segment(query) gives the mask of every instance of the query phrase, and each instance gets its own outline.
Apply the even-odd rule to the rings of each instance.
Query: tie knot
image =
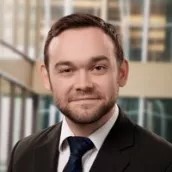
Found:
[[[84,137],[73,136],[75,137],[68,137],[67,139],[69,144],[71,155],[79,157],[82,157],[86,152],[94,147],[94,146],[93,142],[88,138]]]

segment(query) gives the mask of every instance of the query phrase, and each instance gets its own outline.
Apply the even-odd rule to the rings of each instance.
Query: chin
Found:
[[[95,123],[100,120],[100,117],[98,118],[94,116],[92,117],[88,117],[90,118],[86,117],[85,118],[82,116],[83,117],[79,116],[66,116],[69,120],[76,124],[79,124],[86,125]]]
[[[105,116],[106,116],[107,113],[103,113],[105,112],[100,109],[102,108],[97,107],[96,109],[95,107],[90,109],[90,108],[88,109],[84,107],[85,108],[79,108],[78,110],[78,108],[74,110],[73,108],[73,110],[69,110],[67,113],[67,110],[64,114],[69,120],[77,124],[92,124],[99,121],[100,120]]]
[[[84,102],[74,103],[70,103],[65,106],[60,106],[60,108],[59,108],[64,115],[65,116],[71,121],[78,124],[91,124],[100,121],[103,117],[107,115],[113,107],[115,103],[115,101],[113,100],[107,102],[97,101],[95,102],[97,103]]]

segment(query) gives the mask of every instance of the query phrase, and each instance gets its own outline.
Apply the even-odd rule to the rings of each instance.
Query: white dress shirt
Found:
[[[87,154],[86,152],[82,158],[82,160],[83,172],[89,172],[90,169],[101,147],[105,139],[112,127],[115,123],[119,113],[119,110],[117,105],[116,104],[114,109],[115,109],[114,113],[110,119],[101,127],[98,129],[88,137],[94,144],[95,147],[87,152]],[[58,168],[57,166],[58,172],[62,172],[65,166],[68,161],[70,154],[70,149],[68,144],[66,140],[66,138],[70,136],[74,136],[74,135],[70,129],[64,117],[62,124],[61,134],[60,138],[59,147],[59,151]]]

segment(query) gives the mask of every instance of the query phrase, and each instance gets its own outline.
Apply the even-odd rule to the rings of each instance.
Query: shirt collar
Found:
[[[119,113],[119,110],[117,105],[115,105],[115,108],[114,113],[110,119],[101,127],[98,129],[93,133],[89,136],[89,137],[94,144],[97,150],[99,150],[101,147],[106,137],[111,129],[115,123]]]
[[[59,146],[59,150],[60,152],[64,150],[62,149],[64,149],[66,145],[66,141],[65,143],[66,139],[67,138],[70,136],[74,136],[73,132],[71,131],[67,123],[65,118],[63,118],[61,132]]]
[[[119,113],[119,109],[117,105],[115,104],[114,110],[114,114],[112,116],[103,126],[98,129],[93,133],[89,136],[90,140],[94,143],[96,149],[99,150],[101,147],[105,139],[112,127],[115,123],[117,119]],[[62,152],[65,148],[67,144],[66,143],[66,138],[70,136],[74,136],[74,135],[70,129],[67,123],[65,118],[63,118],[61,133],[59,145],[59,151]]]

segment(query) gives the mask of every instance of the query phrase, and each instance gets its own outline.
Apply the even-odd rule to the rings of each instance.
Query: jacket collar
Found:
[[[35,167],[34,172],[55,172],[57,171],[57,167],[59,152],[58,148],[60,135],[61,127],[61,123],[56,125],[55,125],[47,135],[42,141],[35,149],[34,160],[35,163],[34,166]]]
[[[91,168],[90,172],[98,172],[103,170],[101,169],[103,169],[109,172],[121,172],[125,169],[126,169],[129,164],[130,160],[130,154],[132,149],[128,149],[131,148],[134,144],[134,131],[135,127],[133,123],[125,116],[121,110],[120,108],[119,111],[119,115],[117,120],[104,142]]]
[[[111,172],[118,171],[116,172],[121,172],[125,169],[126,169],[129,164],[130,160],[130,154],[132,149],[128,149],[131,148],[134,144],[134,130],[135,126],[123,113],[119,107],[119,115],[117,120],[115,124],[112,128],[101,148],[90,170],[90,172],[99,172],[105,169],[106,171]],[[35,171],[47,172],[51,171],[52,172],[56,172],[57,170],[57,166],[59,153],[58,148],[60,136],[61,127],[61,123],[55,126],[49,133],[35,149],[35,155],[34,159],[35,163],[34,165],[35,167]]]

